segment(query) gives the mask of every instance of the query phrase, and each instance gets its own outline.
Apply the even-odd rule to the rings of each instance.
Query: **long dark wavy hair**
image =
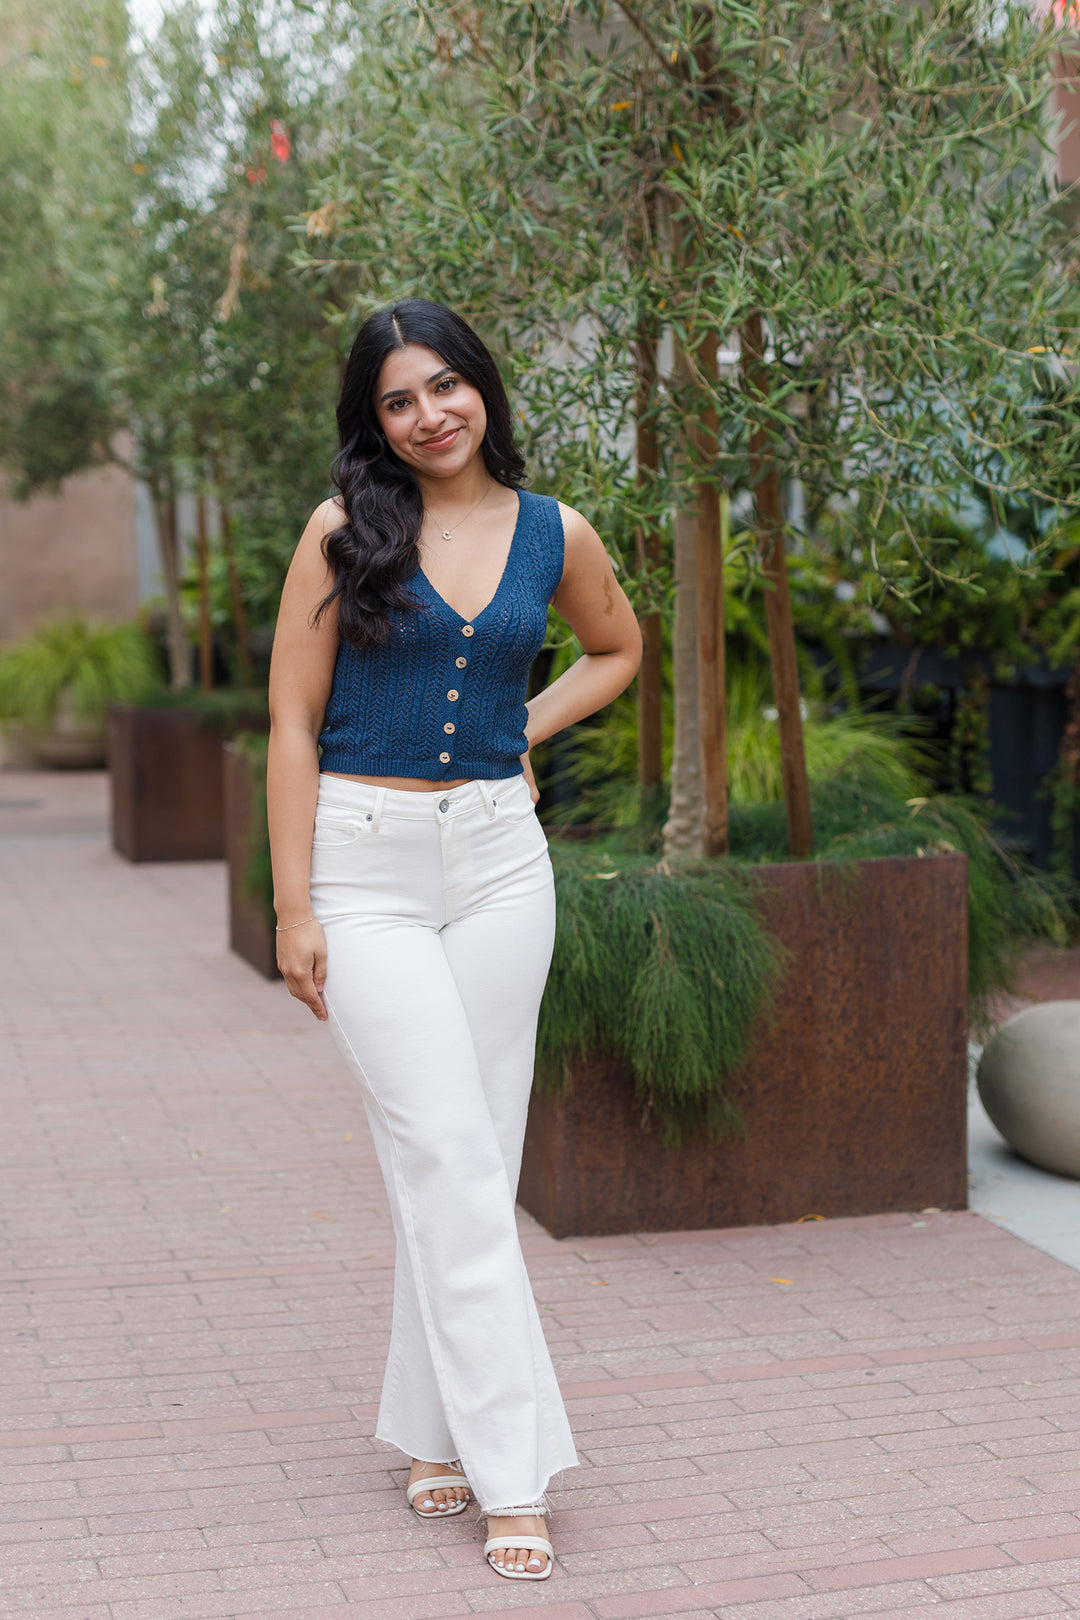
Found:
[[[482,395],[488,422],[481,449],[487,471],[496,482],[517,489],[524,479],[524,460],[515,443],[510,408],[503,382],[490,351],[467,323],[451,309],[432,301],[408,298],[369,316],[358,331],[347,361],[337,411],[341,447],[333,465],[333,481],[345,514],[345,522],[325,537],[322,549],[335,578],[332,589],[316,610],[315,621],[337,600],[339,635],[361,649],[386,640],[391,610],[411,610],[417,606],[406,584],[418,567],[423,505],[420,487],[413,470],[395,455],[381,431],[376,413],[376,388],[386,355],[411,343],[428,347]]]

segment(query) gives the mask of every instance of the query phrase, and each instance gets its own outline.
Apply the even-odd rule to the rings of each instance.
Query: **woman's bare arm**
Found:
[[[555,681],[530,701],[526,733],[530,747],[607,705],[630,683],[640,666],[642,646],[641,634],[633,609],[615,577],[612,564],[598,535],[579,513],[560,504],[565,536],[564,570],[553,605],[571,627],[584,649],[583,655]]]
[[[309,886],[312,837],[318,788],[318,740],[331,687],[338,645],[336,611],[332,607],[315,627],[311,621],[314,610],[331,588],[333,578],[321,550],[323,536],[340,522],[340,509],[329,500],[314,513],[299,542],[284,585],[275,633],[269,689],[271,723],[267,777],[267,805],[274,884],[274,906],[282,931],[277,934],[278,963],[292,995],[303,1001],[321,1021],[327,1017],[320,994],[325,978],[325,942],[320,925],[304,921],[312,916]]]

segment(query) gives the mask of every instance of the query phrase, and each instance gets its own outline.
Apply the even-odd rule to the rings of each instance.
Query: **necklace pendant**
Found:
[[[444,541],[448,541],[452,540],[452,533],[448,530],[441,531],[441,536]]]

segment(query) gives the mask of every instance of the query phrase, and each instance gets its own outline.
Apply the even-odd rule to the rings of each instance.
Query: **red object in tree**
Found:
[[[275,118],[270,120],[271,140],[271,147],[274,158],[283,165],[288,161],[291,154],[291,142],[286,126],[281,120]]]
[[[265,183],[266,179],[266,169],[262,166],[249,166],[246,170],[246,178],[253,187],[259,186]]]

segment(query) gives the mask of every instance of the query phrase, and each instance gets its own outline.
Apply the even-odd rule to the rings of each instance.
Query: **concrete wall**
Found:
[[[73,611],[113,622],[133,617],[139,602],[139,550],[136,517],[136,492],[133,480],[119,467],[106,467],[68,478],[57,495],[38,495],[24,504],[11,499],[0,483],[0,646],[18,639],[40,622]]]

